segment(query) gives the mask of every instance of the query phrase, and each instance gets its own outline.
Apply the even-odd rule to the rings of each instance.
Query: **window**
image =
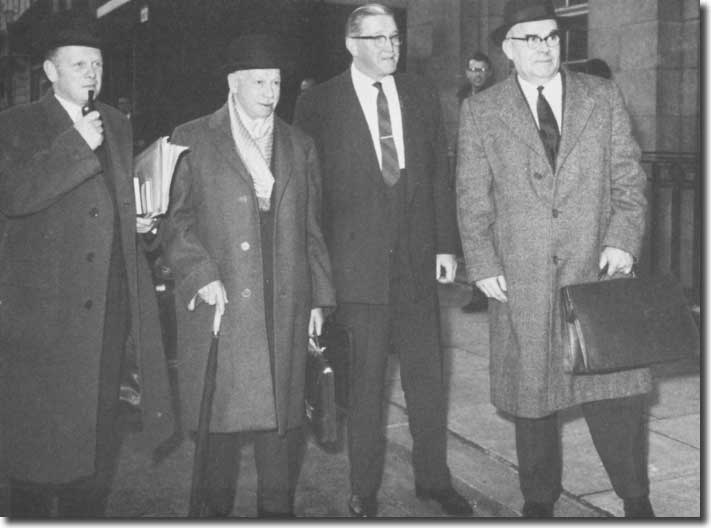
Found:
[[[557,15],[565,20],[566,29],[564,32],[561,44],[561,61],[566,64],[572,69],[582,66],[588,58],[588,0],[554,0]]]

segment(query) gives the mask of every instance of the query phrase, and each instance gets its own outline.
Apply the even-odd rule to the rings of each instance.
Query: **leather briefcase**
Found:
[[[564,337],[567,342],[565,365],[566,372],[577,374],[595,374],[612,372],[648,366],[653,364],[693,357],[699,358],[700,352],[700,341],[699,332],[680,283],[669,275],[647,278],[621,278],[568,286],[561,288],[561,308]]]
[[[322,447],[332,450],[338,449],[342,441],[342,421],[348,407],[351,343],[350,333],[346,327],[328,321],[324,328],[321,337],[310,337],[306,369],[305,401],[306,415],[317,440]]]

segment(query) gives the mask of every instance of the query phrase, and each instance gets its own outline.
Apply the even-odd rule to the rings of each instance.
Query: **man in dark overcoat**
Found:
[[[377,515],[377,493],[382,480],[385,445],[383,406],[386,366],[390,350],[398,353],[413,445],[416,496],[436,500],[450,515],[470,515],[471,506],[452,486],[446,459],[446,413],[436,280],[452,282],[456,269],[457,232],[453,192],[448,184],[445,136],[443,131],[438,94],[425,79],[396,73],[401,41],[392,11],[380,4],[368,4],[353,11],[346,24],[345,44],[353,59],[350,69],[303,94],[297,102],[294,122],[315,139],[324,177],[324,231],[332,260],[338,303],[335,319],[351,328],[353,339],[353,364],[348,429],[351,495],[349,507],[353,516],[366,517]]]
[[[517,70],[508,79],[466,100],[461,109],[457,171],[457,188],[459,223],[468,276],[489,298],[491,355],[490,362],[492,404],[515,417],[516,443],[525,517],[550,517],[561,491],[561,460],[558,411],[580,404],[596,447],[616,492],[624,501],[627,517],[652,516],[646,459],[645,394],[652,388],[648,368],[599,375],[573,376],[565,371],[565,342],[563,338],[559,289],[566,285],[597,280],[602,269],[610,276],[629,272],[639,253],[645,227],[645,174],[639,163],[640,150],[631,133],[630,120],[619,89],[610,81],[560,68],[560,27],[550,0],[510,0],[505,7],[504,24],[491,34]]]
[[[274,115],[279,100],[281,71],[285,62],[284,50],[276,39],[267,35],[246,35],[230,43],[225,62],[230,93],[224,106],[214,113],[178,126],[171,141],[190,147],[177,169],[167,222],[163,225],[165,257],[175,274],[178,318],[178,368],[185,427],[196,428],[214,309],[223,312],[216,384],[208,446],[207,492],[210,516],[228,516],[233,506],[241,443],[253,432],[258,479],[257,506],[259,517],[292,517],[296,462],[290,457],[304,419],[304,389],[308,334],[320,334],[324,307],[335,306],[328,255],[320,227],[321,184],[316,150],[312,140]]]
[[[103,516],[119,438],[114,428],[119,392],[119,373],[124,347],[130,334],[136,349],[140,351],[135,240],[137,227],[132,182],[132,137],[129,122],[119,111],[97,101],[95,109],[82,116],[82,106],[87,104],[89,89],[98,97],[102,82],[102,55],[100,42],[91,20],[71,11],[52,18],[43,40],[46,58],[43,68],[53,87],[36,103],[14,107],[0,114],[0,357],[2,377],[2,455],[9,472],[11,493],[10,516],[53,517]]]

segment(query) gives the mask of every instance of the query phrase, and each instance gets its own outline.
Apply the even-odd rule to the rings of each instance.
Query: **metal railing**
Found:
[[[640,273],[658,273],[669,272],[678,278],[683,285],[691,303],[698,305],[700,301],[701,279],[701,222],[700,155],[696,153],[644,152],[642,158],[642,164],[647,174],[649,185],[647,190],[648,204],[648,226],[640,262]]]

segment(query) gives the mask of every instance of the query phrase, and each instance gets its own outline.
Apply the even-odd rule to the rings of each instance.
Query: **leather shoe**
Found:
[[[529,501],[525,501],[522,512],[523,517],[528,518],[554,518],[554,503],[545,503]]]
[[[624,508],[625,518],[656,518],[650,502],[648,496],[644,496],[638,498],[624,499]]]
[[[427,489],[416,484],[415,489],[416,496],[420,499],[431,499],[438,502],[444,512],[451,516],[471,516],[473,513],[473,508],[466,499],[451,486],[441,490],[435,490]]]
[[[363,496],[355,494],[352,494],[348,503],[348,507],[352,517],[364,518],[377,516],[377,511],[378,507],[376,495],[371,495]]]

